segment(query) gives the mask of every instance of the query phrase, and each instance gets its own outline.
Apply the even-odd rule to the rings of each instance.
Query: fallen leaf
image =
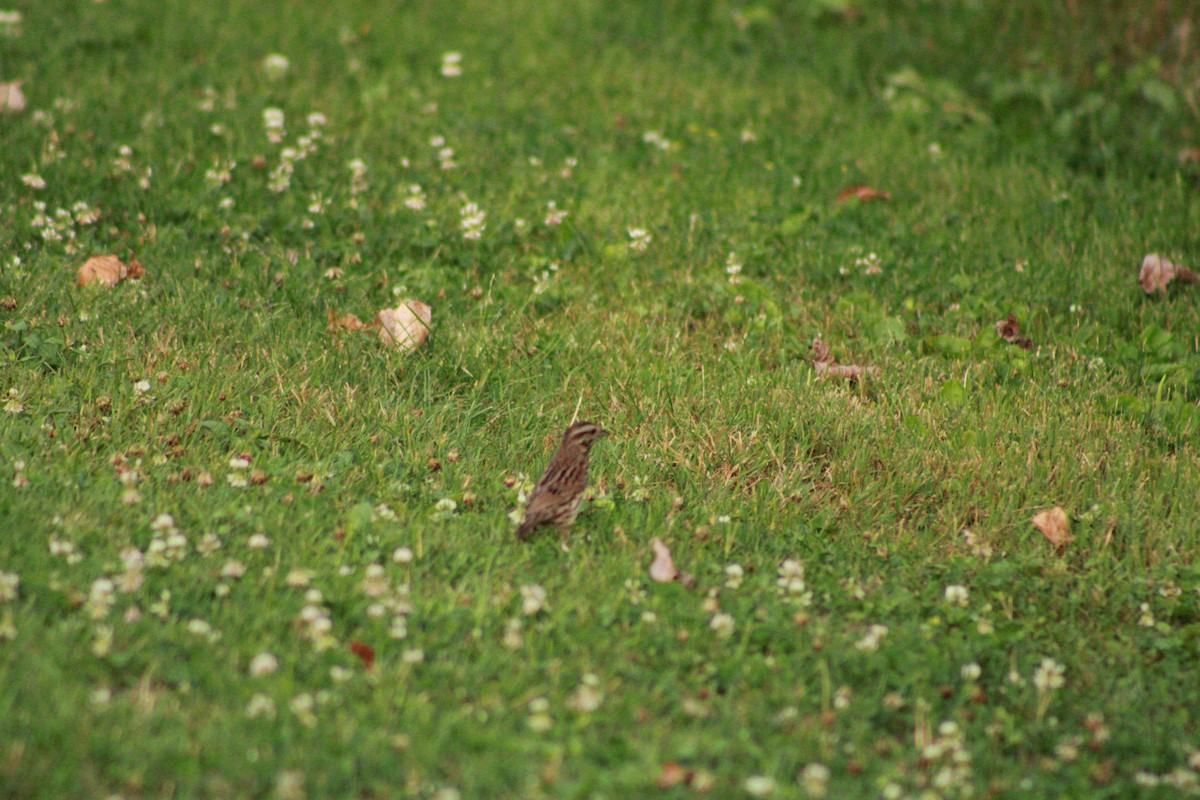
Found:
[[[431,319],[431,307],[423,302],[413,300],[393,309],[385,309],[379,312],[380,336],[385,345],[397,347],[402,350],[410,350],[419,347],[427,340]]]
[[[1056,548],[1061,549],[1075,538],[1069,534],[1069,522],[1066,512],[1060,507],[1056,507],[1040,512],[1032,518],[1032,523]]]
[[[351,312],[338,316],[334,310],[329,309],[327,313],[327,330],[333,333],[344,332],[355,332],[370,327]]]
[[[669,549],[661,539],[655,537],[651,544],[654,555],[653,562],[649,570],[650,576],[655,582],[668,583],[674,581],[678,576],[678,572],[675,566]]]
[[[357,640],[352,640],[348,646],[350,651],[360,659],[367,671],[372,671],[375,659],[375,652],[374,648],[364,642]]]
[[[844,202],[856,198],[864,202],[878,200],[886,200],[891,198],[890,193],[864,185],[856,185],[846,187],[840,191],[837,197],[837,202]]]
[[[0,113],[17,113],[23,111],[26,106],[26,99],[21,89],[22,81],[0,83]]]
[[[1014,314],[1009,314],[1007,319],[996,322],[997,333],[1004,341],[1026,350],[1033,350],[1033,343],[1030,339],[1022,337],[1019,323]]]
[[[662,767],[660,774],[657,779],[657,787],[663,790],[668,790],[688,780],[689,775],[689,771],[680,765],[674,762],[666,762]]]
[[[1150,254],[1144,257],[1139,273],[1139,281],[1146,294],[1151,294],[1157,291],[1165,291],[1167,287],[1173,280],[1177,279],[1184,283],[1196,283],[1200,278],[1196,273],[1189,269],[1175,264],[1157,254]]]
[[[854,381],[864,376],[878,372],[878,368],[873,366],[849,365],[838,365],[829,350],[828,344],[818,337],[813,343],[810,354],[816,374]]]
[[[114,287],[124,280],[141,278],[145,273],[145,268],[135,259],[131,260],[130,264],[126,265],[113,255],[90,257],[79,269],[77,282],[79,286],[86,286],[94,283],[98,283],[110,287]]]

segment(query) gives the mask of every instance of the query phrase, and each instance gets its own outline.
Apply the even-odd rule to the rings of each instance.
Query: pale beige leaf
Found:
[[[115,287],[123,280],[130,276],[130,269],[115,256],[111,255],[91,257],[79,268],[77,282],[79,286],[85,286],[95,283],[110,287]],[[140,263],[137,269],[141,269]]]
[[[678,573],[669,550],[665,543],[660,538],[654,538],[651,544],[654,558],[649,570],[651,579],[657,582],[666,583],[672,582],[678,577]]]
[[[18,113],[22,111],[26,108],[26,99],[21,89],[22,81],[4,83],[0,81],[0,113]]]
[[[1157,254],[1148,254],[1143,261],[1139,273],[1139,281],[1145,293],[1149,294],[1159,291],[1165,291],[1167,286],[1176,278],[1177,268],[1175,264]]]
[[[1069,522],[1066,512],[1060,507],[1055,507],[1038,513],[1032,519],[1032,523],[1046,538],[1051,544],[1060,549],[1071,542],[1073,538],[1069,532]]]
[[[379,312],[380,336],[384,344],[403,350],[415,349],[426,342],[431,322],[431,307],[421,301],[408,301],[394,309],[385,309]]]

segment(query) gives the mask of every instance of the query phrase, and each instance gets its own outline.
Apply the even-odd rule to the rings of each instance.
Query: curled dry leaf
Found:
[[[1007,319],[996,322],[997,332],[1000,338],[1009,343],[1026,350],[1033,350],[1033,343],[1030,339],[1022,337],[1019,323],[1014,314],[1009,314]]]
[[[348,646],[350,651],[360,659],[367,671],[372,671],[376,656],[374,648],[366,643],[358,640],[352,640]]]
[[[380,336],[384,344],[404,350],[414,349],[424,344],[427,339],[431,322],[431,307],[422,301],[407,301],[395,309],[385,309],[379,312]]]
[[[362,330],[369,326],[360,320],[357,316],[352,313],[347,313],[339,316],[330,308],[327,313],[327,330],[332,333],[347,332],[354,332]]]
[[[819,375],[855,381],[867,375],[877,372],[878,368],[874,366],[848,365],[838,365],[829,350],[828,344],[818,337],[813,343],[810,353],[815,372]]]
[[[666,583],[674,581],[678,576],[678,572],[675,566],[669,549],[661,539],[656,538],[650,543],[654,554],[654,558],[649,570],[651,579],[657,582]]]
[[[856,185],[846,187],[840,191],[837,197],[837,202],[845,202],[856,198],[864,202],[878,200],[886,200],[891,198],[890,193],[864,185]]]
[[[18,113],[24,110],[26,106],[26,99],[21,89],[22,81],[15,82],[0,82],[0,113]]]
[[[1165,291],[1168,285],[1174,280],[1189,284],[1197,282],[1200,278],[1196,273],[1189,269],[1175,264],[1157,254],[1150,254],[1144,257],[1139,273],[1139,281],[1146,294],[1151,294],[1157,291]]]
[[[1061,549],[1071,542],[1073,538],[1069,532],[1069,522],[1066,512],[1060,507],[1055,507],[1038,513],[1031,519],[1032,523],[1056,548]]]
[[[145,273],[144,267],[134,258],[127,266],[114,255],[91,257],[79,269],[77,282],[79,286],[86,286],[95,283],[110,287],[114,287],[124,280],[141,278]]]

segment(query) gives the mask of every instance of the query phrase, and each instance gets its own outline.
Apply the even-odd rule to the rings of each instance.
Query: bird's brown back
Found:
[[[567,429],[560,445],[530,495],[523,522],[518,530],[518,538],[527,538],[539,525],[552,524],[562,527],[570,525],[577,515],[588,478],[588,459],[590,448],[596,439],[608,433],[593,423],[578,423]]]

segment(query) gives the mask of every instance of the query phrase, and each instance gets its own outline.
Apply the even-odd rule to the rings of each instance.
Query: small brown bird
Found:
[[[576,518],[588,478],[588,458],[590,449],[597,440],[609,434],[607,430],[591,422],[578,422],[567,428],[560,445],[529,497],[524,519],[517,531],[518,540],[526,540],[540,525],[553,524],[565,533]]]

